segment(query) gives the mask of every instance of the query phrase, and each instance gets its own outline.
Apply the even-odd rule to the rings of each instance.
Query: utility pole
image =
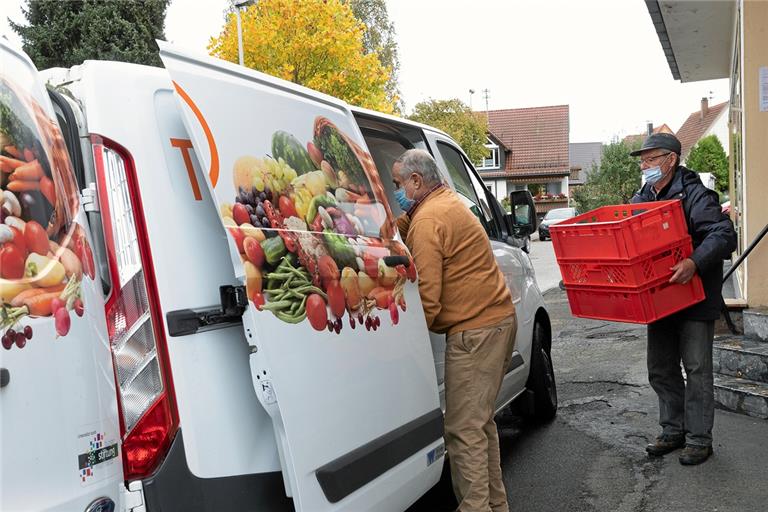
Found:
[[[482,90],[484,97],[485,101],[486,111],[487,113],[489,110],[489,101],[490,93],[489,89],[486,88]]]
[[[237,29],[238,45],[238,51],[239,63],[242,67],[244,64],[243,47],[242,34],[242,24],[240,12],[241,7],[245,7],[256,4],[256,0],[231,0],[236,16]]]

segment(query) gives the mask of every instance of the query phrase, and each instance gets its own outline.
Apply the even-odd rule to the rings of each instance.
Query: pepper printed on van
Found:
[[[56,122],[49,118],[41,106],[17,85],[3,77],[0,81],[0,258],[0,322],[3,349],[24,348],[33,335],[34,317],[53,317],[57,336],[67,336],[71,325],[71,310],[79,317],[84,313],[81,286],[83,275],[95,278],[95,268],[92,253],[81,227],[72,220],[80,202],[63,138]]]
[[[321,116],[314,119],[314,139],[303,144],[293,134],[280,130],[272,133],[271,154],[261,158],[247,155],[239,157],[233,164],[233,183],[237,193],[234,203],[222,203],[220,213],[238,249],[245,272],[248,297],[259,310],[268,311],[286,323],[298,323],[307,319],[314,330],[342,331],[345,316],[350,328],[363,327],[368,330],[377,330],[381,324],[378,311],[386,312],[393,326],[399,322],[400,310],[405,311],[404,287],[407,280],[416,281],[414,266],[402,247],[390,242],[393,220],[385,199],[383,185],[370,156],[329,120]],[[390,267],[385,258],[392,255],[407,258]]]

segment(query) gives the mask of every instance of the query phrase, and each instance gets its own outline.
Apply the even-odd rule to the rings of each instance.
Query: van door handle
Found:
[[[406,268],[410,266],[410,259],[406,256],[397,255],[395,256],[385,256],[383,259],[386,266],[390,267],[394,267],[398,265],[402,265]]]
[[[0,388],[2,388],[8,385],[10,381],[10,375],[9,371],[5,368],[0,368]]]
[[[220,287],[220,295],[221,305],[217,307],[207,308],[200,310],[187,309],[168,312],[166,316],[169,335],[173,337],[195,334],[203,329],[227,327],[242,322],[242,316],[249,305],[246,288],[242,286],[225,285]]]

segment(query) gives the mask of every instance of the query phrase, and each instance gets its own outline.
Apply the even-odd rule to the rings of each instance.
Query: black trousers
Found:
[[[711,446],[714,417],[714,399],[712,349],[714,334],[714,321],[679,320],[672,316],[649,325],[648,332],[647,362],[649,381],[659,399],[659,422],[665,435],[676,435],[685,434],[687,443],[691,445],[704,446]],[[684,381],[681,369],[681,362],[687,376]]]

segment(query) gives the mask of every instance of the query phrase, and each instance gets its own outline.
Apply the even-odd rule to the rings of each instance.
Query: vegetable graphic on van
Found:
[[[0,84],[0,323],[2,345],[7,351],[13,347],[24,348],[35,332],[29,319],[39,317],[52,317],[57,336],[66,336],[70,330],[72,310],[78,317],[83,315],[84,307],[81,295],[81,284],[84,273],[93,279],[96,271],[92,253],[82,229],[73,219],[79,205],[79,199],[64,141],[57,124],[51,120],[38,103],[8,79],[2,78]]]
[[[247,294],[255,307],[288,323],[300,323],[306,319],[315,330],[328,330],[338,334],[347,323],[352,330],[359,326],[368,330],[377,330],[381,324],[379,311],[389,316],[392,326],[399,322],[400,310],[405,311],[404,287],[407,280],[416,280],[410,258],[391,238],[393,220],[384,195],[383,186],[370,156],[327,119],[318,116],[314,126],[314,139],[303,145],[293,134],[280,130],[272,135],[271,145],[272,155],[264,157],[240,156],[233,165],[233,180],[237,193],[234,204],[223,204],[221,210],[224,223],[235,241],[245,270]],[[397,256],[394,263],[388,264],[390,256]]]

